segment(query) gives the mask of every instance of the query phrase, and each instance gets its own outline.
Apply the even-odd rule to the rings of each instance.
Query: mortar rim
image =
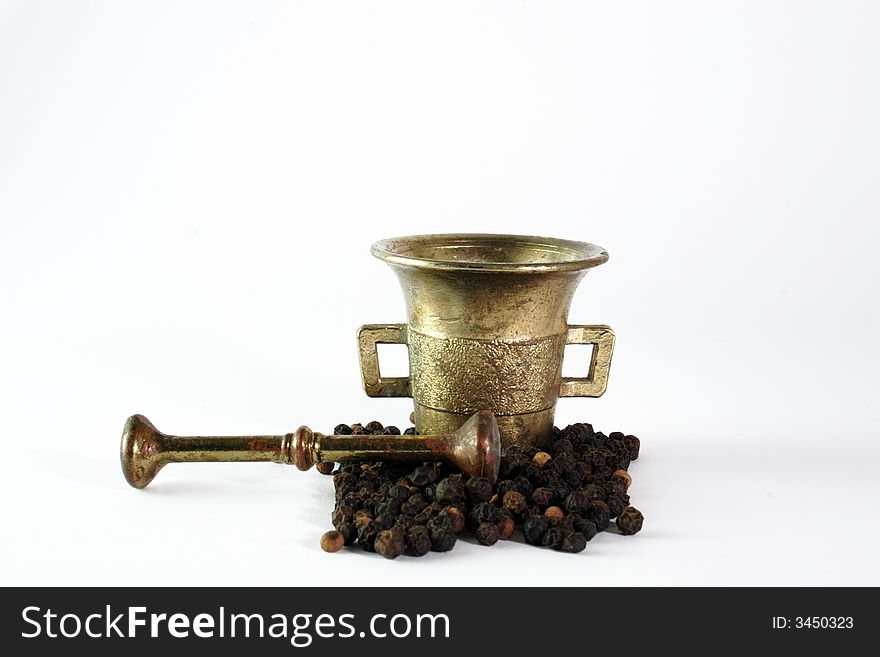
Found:
[[[445,271],[500,272],[513,273],[541,273],[581,271],[600,265],[608,260],[609,255],[603,247],[585,242],[540,236],[482,233],[442,233],[404,236],[380,240],[371,245],[371,255],[391,265],[421,269]],[[487,245],[502,246],[537,247],[564,257],[558,261],[497,261],[450,259],[413,255],[404,247],[412,247],[437,245],[446,246],[463,245],[482,241]]]

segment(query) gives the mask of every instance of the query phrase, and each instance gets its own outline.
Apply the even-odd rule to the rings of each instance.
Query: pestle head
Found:
[[[162,456],[163,440],[167,437],[157,430],[147,418],[141,415],[132,415],[126,422],[123,431],[120,452],[121,462],[123,473],[128,483],[135,488],[141,489],[148,485],[165,463]]]
[[[458,468],[472,476],[482,476],[488,479],[492,484],[496,482],[500,465],[501,451],[500,433],[497,421],[493,413],[484,409],[472,415],[452,436],[449,458]]]

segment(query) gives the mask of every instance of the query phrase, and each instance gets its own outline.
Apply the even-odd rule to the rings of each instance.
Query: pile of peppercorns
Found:
[[[485,477],[469,477],[442,463],[409,464],[353,462],[321,469],[334,477],[336,505],[331,517],[335,529],[322,535],[321,546],[328,553],[356,543],[363,549],[392,559],[404,554],[421,557],[430,551],[445,552],[452,549],[461,533],[472,534],[481,545],[492,545],[520,531],[526,543],[574,553],[583,551],[590,540],[615,522],[619,533],[630,536],[641,530],[644,515],[631,505],[628,490],[632,480],[627,471],[630,463],[639,457],[640,439],[615,431],[606,436],[586,423],[578,423],[561,430],[554,427],[549,451],[533,448],[506,448],[501,460],[498,482],[493,486]],[[399,428],[374,421],[364,425],[338,425],[334,434],[400,435]],[[416,434],[412,427],[404,435]]]

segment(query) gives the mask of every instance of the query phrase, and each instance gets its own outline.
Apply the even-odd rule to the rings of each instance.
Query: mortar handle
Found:
[[[377,344],[407,344],[407,324],[401,324],[363,325],[358,331],[358,340],[360,364],[363,386],[367,395],[371,397],[411,397],[410,377],[382,377],[380,373]]]
[[[603,325],[569,325],[565,344],[591,344],[593,348],[588,377],[562,377],[560,388],[560,397],[598,397],[603,395],[606,390],[615,340],[615,334],[610,327]]]

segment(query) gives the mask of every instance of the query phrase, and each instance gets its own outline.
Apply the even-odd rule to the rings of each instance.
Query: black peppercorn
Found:
[[[476,476],[470,478],[465,485],[465,489],[468,499],[471,504],[476,504],[490,500],[493,494],[493,488],[489,480],[481,476]]]
[[[544,534],[548,531],[549,522],[545,517],[536,515],[527,518],[523,525],[523,535],[526,542],[533,545],[541,545]]]
[[[521,475],[516,477],[513,481],[516,490],[522,494],[527,498],[530,497],[534,489],[534,487],[526,476]]]
[[[572,492],[572,488],[562,480],[559,479],[552,482],[547,486],[553,493],[556,500],[563,501]]]
[[[340,524],[336,527],[337,531],[344,537],[344,545],[352,545],[357,539],[358,532],[357,531],[357,527],[351,522],[345,522]]]
[[[352,508],[344,505],[339,505],[334,510],[331,516],[331,521],[334,527],[338,529],[338,525],[347,522],[351,522],[354,517],[354,512]]]
[[[440,513],[430,519],[427,523],[428,529],[433,532],[442,531],[453,532],[453,520],[447,513]]]
[[[488,502],[484,502],[477,505],[472,509],[469,515],[469,520],[474,528],[485,522],[497,523],[502,516],[500,510],[494,505]]]
[[[583,488],[584,494],[591,500],[596,500],[605,501],[605,493],[603,489],[595,484],[589,484]]]
[[[402,514],[413,515],[413,516],[417,515],[423,511],[427,505],[427,502],[420,493],[415,493],[408,498],[401,506],[400,511]]]
[[[535,488],[531,496],[531,502],[541,507],[546,507],[552,505],[554,498],[554,496],[551,490],[545,487]]]
[[[518,452],[510,452],[501,458],[499,475],[509,479],[521,474],[530,463],[529,458],[523,454]]]
[[[352,435],[352,427],[346,424],[339,424],[333,429],[333,434],[338,435]]]
[[[552,469],[546,471],[530,462],[523,471],[521,476],[525,476],[533,485],[535,487],[543,486],[549,481],[553,474]]]
[[[389,498],[377,504],[376,509],[377,517],[387,514],[393,517],[399,514],[403,503],[399,498]]]
[[[433,516],[429,513],[425,511],[416,514],[413,518],[416,525],[424,525],[426,526]]]
[[[355,513],[354,520],[354,524],[359,528],[364,525],[372,521],[373,517],[373,513],[368,509],[362,508]]]
[[[402,554],[405,548],[405,537],[403,529],[395,527],[390,529],[379,532],[376,537],[374,543],[374,548],[376,552],[389,559],[393,559]]]
[[[585,461],[581,460],[576,463],[575,469],[582,482],[587,482],[591,480],[593,475],[592,465]]]
[[[378,530],[383,530],[391,528],[395,523],[397,514],[386,512],[380,512],[374,519],[372,524],[376,526]],[[378,512],[378,505],[377,510]]]
[[[513,480],[502,480],[497,482],[495,488],[496,493],[501,499],[508,492],[512,490],[516,490],[516,485]]]
[[[348,507],[354,509],[359,509],[363,499],[362,497],[355,493],[349,493],[338,499],[338,506]]]
[[[597,526],[591,521],[587,520],[584,524],[580,529],[578,533],[580,533],[584,536],[586,541],[592,540],[599,532]]]
[[[557,457],[563,453],[573,453],[573,446],[570,440],[566,438],[561,438],[553,443],[551,450],[552,456]]]
[[[342,471],[337,473],[333,476],[334,486],[335,490],[338,492],[343,489],[354,490],[356,487],[359,481],[357,476],[347,471]]]
[[[365,550],[370,552],[374,551],[374,542],[380,529],[372,521],[362,525],[358,529],[357,538],[358,536],[358,544]]]
[[[586,517],[595,524],[599,531],[605,531],[608,527],[610,523],[610,510],[607,504],[600,500],[593,500],[591,503],[589,508],[586,513]]]
[[[582,551],[586,548],[587,540],[583,534],[574,532],[572,532],[565,535],[559,547],[560,551],[568,553],[577,553]]]
[[[529,517],[537,515],[543,515],[543,512],[541,508],[535,505],[528,505],[521,514],[523,521]]]
[[[564,505],[566,512],[584,514],[590,505],[591,500],[587,493],[580,491],[574,491],[566,497]]]
[[[412,491],[406,486],[400,483],[397,483],[389,487],[388,494],[389,498],[395,498],[405,502],[412,494]]]
[[[463,498],[464,490],[461,475],[452,475],[438,482],[435,489],[435,496],[438,501],[446,503],[454,502]]]
[[[454,547],[456,540],[455,535],[450,531],[430,531],[431,549],[437,552],[445,552],[450,550]]]
[[[622,478],[612,474],[611,477],[602,484],[602,488],[606,494],[606,499],[612,495],[616,495],[623,497],[627,495],[627,487],[625,482]]]
[[[417,525],[409,529],[406,536],[406,548],[409,553],[414,556],[422,556],[431,550],[431,538],[428,530],[425,526]]]
[[[461,509],[455,506],[447,506],[441,511],[441,515],[446,515],[449,519],[449,527],[452,532],[457,535],[464,530],[466,523],[465,517]]]
[[[425,465],[416,468],[409,476],[409,480],[415,487],[423,488],[437,481],[437,475],[436,470],[431,466]]]
[[[628,435],[623,438],[623,442],[628,451],[630,460],[634,461],[638,459],[640,450],[640,439],[633,435]]]
[[[621,534],[630,535],[637,533],[641,530],[644,519],[642,513],[633,507],[627,507],[618,517],[616,523]]]
[[[414,516],[402,514],[397,516],[395,522],[395,526],[401,528],[406,531],[408,530],[416,524]]]
[[[639,439],[615,431],[607,436],[582,422],[560,430],[554,427],[549,439],[550,449],[507,447],[501,460],[500,479],[493,487],[485,477],[464,477],[447,464],[433,463],[414,466],[396,462],[325,464],[324,471],[332,471],[336,503],[331,519],[334,529],[333,540],[348,545],[358,542],[365,551],[376,551],[392,559],[403,552],[419,557],[430,550],[443,551],[453,548],[458,532],[467,531],[481,544],[490,545],[510,537],[518,527],[528,544],[545,545],[564,552],[581,552],[588,541],[604,530],[615,517],[620,534],[638,533],[644,518],[631,506],[627,489],[632,481],[626,468],[638,455]],[[373,421],[367,425],[339,425],[333,432],[341,435],[375,433],[399,434],[399,429]],[[414,435],[414,427],[404,433]]]
[[[629,501],[628,496],[623,496],[616,494],[612,494],[607,497],[607,502],[610,512],[609,517],[613,519],[619,516],[628,505]]]
[[[498,527],[495,523],[489,522],[482,522],[477,528],[475,532],[475,536],[478,542],[483,545],[490,546],[495,544],[499,540],[500,534]]]
[[[542,544],[547,547],[558,549],[562,543],[564,536],[561,528],[550,526],[542,538]]]
[[[586,457],[594,470],[605,466],[606,453],[599,448],[589,448],[586,453]]]

